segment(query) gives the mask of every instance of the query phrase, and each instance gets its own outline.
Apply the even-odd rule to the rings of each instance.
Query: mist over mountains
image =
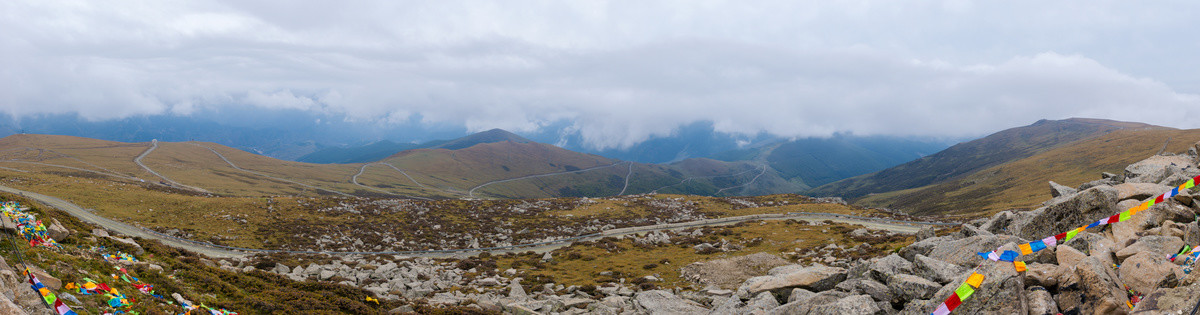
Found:
[[[225,109],[186,116],[166,115],[139,116],[120,119],[92,121],[73,114],[23,116],[0,115],[0,136],[22,133],[67,135],[122,142],[169,141],[209,141],[280,159],[316,163],[350,163],[374,161],[403,150],[435,147],[443,142],[474,134],[462,126],[428,123],[415,118],[405,123],[361,122],[299,110]],[[892,137],[839,135],[829,138],[790,139],[763,133],[752,136],[735,135],[716,131],[711,122],[696,122],[679,128],[669,136],[652,138],[627,148],[612,148],[598,149],[588,143],[566,123],[546,126],[534,132],[516,132],[530,141],[552,144],[569,150],[642,163],[665,163],[702,157],[728,161],[744,159],[747,154],[763,147],[791,141],[810,142],[809,146],[819,146],[818,142],[838,142],[868,148],[892,147],[896,152],[885,158],[892,165],[934,153],[955,143],[960,139],[929,139]]]

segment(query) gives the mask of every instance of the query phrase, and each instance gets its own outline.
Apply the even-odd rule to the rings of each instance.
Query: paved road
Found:
[[[97,215],[70,202],[57,198],[0,185],[0,191],[22,195],[63,211],[86,222],[98,225],[108,230],[122,234],[157,240],[167,245],[192,251],[213,257],[235,257],[263,253],[282,252],[302,254],[353,255],[365,255],[378,254],[436,258],[447,258],[471,256],[484,252],[496,254],[527,251],[544,252],[568,246],[576,242],[595,240],[606,237],[613,237],[662,230],[680,229],[692,227],[725,225],[748,221],[763,220],[784,220],[791,219],[816,221],[831,220],[837,222],[863,225],[869,228],[904,233],[913,233],[926,226],[937,225],[955,225],[951,223],[939,223],[902,221],[823,213],[798,213],[753,215],[702,220],[696,221],[614,229],[592,234],[550,241],[491,248],[418,251],[356,252],[310,251],[288,251],[241,248],[216,245],[182,239],[143,229]]]

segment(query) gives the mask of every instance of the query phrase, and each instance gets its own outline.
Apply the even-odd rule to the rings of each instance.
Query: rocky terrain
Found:
[[[977,253],[995,250],[1017,250],[1017,245],[1063,232],[1123,211],[1200,175],[1195,148],[1185,155],[1157,155],[1128,166],[1123,174],[1103,174],[1100,179],[1071,188],[1050,182],[1053,197],[1040,208],[1022,212],[1005,211],[967,223],[952,232],[927,229],[918,233],[916,242],[885,256],[866,259],[847,258],[852,248],[833,247],[791,255],[786,259],[768,254],[755,254],[683,266],[683,276],[695,284],[685,288],[659,288],[653,276],[630,280],[609,274],[614,281],[597,286],[570,286],[532,281],[516,270],[499,271],[479,261],[441,262],[426,259],[356,263],[335,262],[302,266],[275,265],[270,271],[296,279],[315,279],[361,286],[384,297],[416,300],[433,305],[463,306],[483,311],[530,314],[929,314],[975,271],[986,276],[980,287],[954,314],[1176,314],[1192,310],[1200,296],[1200,275],[1191,273],[1191,258],[1169,259],[1186,246],[1200,245],[1199,194],[1191,189],[1132,216],[1129,220],[1086,230],[1066,242],[1017,259],[1027,262],[1028,270],[1018,272],[1012,263],[983,260]],[[681,235],[666,232],[634,237],[637,244],[671,243]],[[225,269],[253,268],[249,263],[226,264]],[[877,232],[863,230],[854,232],[867,236]],[[557,259],[548,253],[543,260]],[[716,249],[722,244],[707,244]]]
[[[694,221],[728,216],[723,211],[805,204],[845,204],[840,198],[812,198],[796,195],[779,195],[760,197],[723,197],[700,200],[652,194],[599,198],[573,198],[510,200],[441,200],[435,201],[404,199],[338,198],[299,199],[299,212],[306,214],[259,227],[260,234],[284,236],[269,244],[270,249],[313,251],[385,252],[499,247],[559,240],[619,228]],[[191,239],[192,233],[186,230],[157,228],[160,233]],[[866,215],[905,219],[905,217],[867,211]],[[223,215],[213,219],[236,221],[245,219],[237,216]],[[339,223],[333,224],[310,217],[334,218]],[[589,211],[594,213],[576,216],[570,212]]]

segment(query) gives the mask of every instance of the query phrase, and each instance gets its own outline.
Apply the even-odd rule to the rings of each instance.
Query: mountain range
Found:
[[[805,192],[817,196],[837,196],[852,200],[859,205],[890,208],[918,214],[957,214],[990,213],[1011,209],[1031,209],[1050,197],[1048,181],[1053,180],[1072,187],[1100,178],[1101,171],[1122,175],[1124,166],[1153,155],[1185,152],[1200,140],[1200,130],[1181,130],[1139,123],[1094,119],[1073,118],[1064,120],[1042,120],[1031,125],[1009,129],[978,139],[958,144],[935,154],[879,171],[830,183]]]
[[[1161,151],[1177,152],[1200,139],[1200,131],[1174,129],[1138,123],[1074,118],[1063,120],[1044,120],[947,147],[936,141],[890,137],[835,136],[830,138],[778,139],[763,136],[749,142],[711,132],[711,126],[693,125],[672,139],[662,138],[639,145],[642,152],[656,152],[642,157],[668,161],[648,163],[571,150],[533,140],[500,129],[488,130],[459,138],[412,143],[381,141],[359,146],[327,146],[289,161],[212,142],[184,141],[124,142],[66,136],[17,134],[0,140],[0,165],[9,170],[110,177],[120,180],[136,180],[193,192],[235,196],[280,195],[339,195],[432,198],[520,198],[604,196],[653,192],[720,196],[789,193],[842,197],[864,206],[892,208],[914,213],[992,212],[1012,208],[1030,208],[1047,195],[1045,179],[1073,179],[1073,186],[1096,178],[1100,172],[1121,172],[1117,168]],[[122,134],[138,137],[155,133],[120,124],[121,128],[78,129],[83,134]],[[221,124],[198,127],[182,124],[176,130],[215,128]],[[242,133],[228,130],[217,135]]]

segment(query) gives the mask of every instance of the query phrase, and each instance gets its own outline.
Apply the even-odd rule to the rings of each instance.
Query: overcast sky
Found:
[[[710,120],[718,131],[749,134],[764,132],[787,137],[823,136],[838,133],[955,137],[976,136],[1044,119],[1091,117],[1144,122],[1180,128],[1200,128],[1200,12],[1196,1],[523,1],[79,1],[0,0],[0,110],[16,116],[73,113],[97,120],[143,115],[182,115],[229,106],[306,110],[367,123],[462,125],[471,131],[499,128],[526,133],[565,120],[593,147],[624,147],[692,122]]]

